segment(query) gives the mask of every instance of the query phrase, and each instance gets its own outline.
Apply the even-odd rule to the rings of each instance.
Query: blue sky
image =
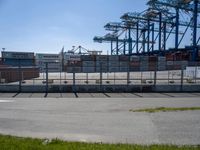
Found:
[[[95,35],[105,35],[106,32],[103,27],[105,24],[111,21],[120,21],[120,17],[123,13],[137,11],[143,11],[146,7],[146,0],[0,0],[0,48],[6,48],[7,51],[29,51],[40,52],[57,53],[64,45],[66,50],[71,49],[74,44],[76,46],[81,45],[86,48],[90,49],[103,50],[105,53],[111,47],[107,44],[100,44],[92,42]]]

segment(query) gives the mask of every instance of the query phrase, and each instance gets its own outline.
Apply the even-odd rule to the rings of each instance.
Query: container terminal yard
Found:
[[[122,22],[109,22],[104,27],[108,33],[104,36],[94,36],[94,42],[105,43],[110,43],[111,47],[110,52],[111,55],[105,55],[100,51],[91,51],[81,46],[75,47],[71,50],[65,51],[64,47],[58,54],[46,54],[30,52],[16,52],[2,51],[0,65],[1,63],[0,74],[0,91],[18,90],[19,91],[26,89],[39,89],[43,92],[57,92],[62,91],[69,92],[78,90],[79,92],[90,91],[103,92],[108,89],[111,92],[120,92],[148,91],[155,92],[159,89],[159,91],[170,89],[173,91],[199,91],[200,65],[200,40],[199,5],[199,0],[189,1],[159,1],[149,0],[147,3],[148,9],[141,12],[131,12],[123,14],[120,18]],[[123,91],[119,89],[124,89]]]
[[[200,19],[199,15],[200,11],[200,0],[147,0],[147,9],[140,12],[129,12],[121,14],[119,22],[109,22],[104,26],[106,34],[102,36],[94,36],[93,41],[99,44],[109,44],[109,49],[107,54],[102,51],[93,50],[80,46],[74,46],[69,50],[64,47],[60,50],[54,53],[46,53],[34,51],[23,52],[16,50],[12,51],[3,49],[0,60],[0,134],[10,135],[24,137],[43,138],[51,140],[56,138],[71,141],[102,143],[148,144],[164,144],[187,145],[195,145],[198,150],[200,142],[200,114]],[[159,109],[154,111],[151,109]]]

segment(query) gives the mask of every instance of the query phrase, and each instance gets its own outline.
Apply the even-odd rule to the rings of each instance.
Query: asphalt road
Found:
[[[47,98],[40,98],[40,94],[36,95],[38,98],[9,98],[8,94],[2,93],[0,95],[0,133],[28,137],[51,138],[60,138],[65,140],[74,141],[94,142],[117,143],[126,143],[149,144],[157,143],[174,144],[200,144],[200,111],[168,112],[152,113],[135,113],[128,111],[131,109],[161,107],[183,107],[200,106],[200,98],[199,93],[195,93],[191,97],[187,93],[177,95],[173,93],[177,97],[172,97],[171,93],[161,94],[162,96],[156,98],[156,94],[151,93],[148,99],[148,94],[143,94],[144,97],[138,96],[139,93],[130,98],[130,92],[126,98],[121,97],[117,98],[112,98],[112,96],[118,97],[114,94],[109,97],[103,94],[103,98],[96,93],[90,98]],[[58,93],[50,96],[58,97]],[[30,96],[29,94],[25,94],[24,97]],[[87,94],[81,96],[89,97]]]

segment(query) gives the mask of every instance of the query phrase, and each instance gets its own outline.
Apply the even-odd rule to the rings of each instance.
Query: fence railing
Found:
[[[52,85],[60,86],[70,85],[74,86],[83,85],[125,85],[129,86],[136,85],[154,85],[152,86],[161,85],[178,85],[182,86],[187,85],[200,85],[200,70],[197,63],[192,64],[189,69],[185,66],[178,70],[175,65],[174,69],[171,65],[171,68],[164,67],[157,64],[149,66],[150,69],[143,68],[139,70],[132,71],[129,66],[125,67],[126,66],[121,67],[117,66],[116,68],[112,66],[111,70],[107,70],[101,66],[96,70],[91,70],[90,67],[84,69],[88,71],[84,71],[82,70],[78,72],[76,67],[71,66],[71,70],[69,73],[68,68],[64,69],[60,66],[60,71],[52,72],[49,67],[47,62],[45,67],[41,69],[36,66],[32,67],[24,67],[20,65],[13,67],[0,67],[0,85],[8,86],[15,85],[19,85],[19,92],[22,87],[28,86],[45,86],[48,92],[48,87]]]

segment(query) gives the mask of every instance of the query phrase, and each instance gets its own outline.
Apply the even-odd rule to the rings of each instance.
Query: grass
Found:
[[[129,111],[134,112],[146,112],[151,113],[162,112],[166,112],[181,111],[187,111],[191,110],[192,111],[196,110],[200,110],[200,107],[189,107],[175,108],[170,108],[162,107],[158,107],[156,108],[152,108],[140,109],[136,110],[132,109]]]
[[[43,139],[22,138],[18,137],[10,136],[0,135],[0,150],[198,150],[200,149],[200,145],[192,146],[188,146],[164,145],[151,145],[147,146],[143,145],[139,145],[121,144],[111,144],[95,143],[91,143],[71,142],[66,142],[56,139],[50,141]]]

